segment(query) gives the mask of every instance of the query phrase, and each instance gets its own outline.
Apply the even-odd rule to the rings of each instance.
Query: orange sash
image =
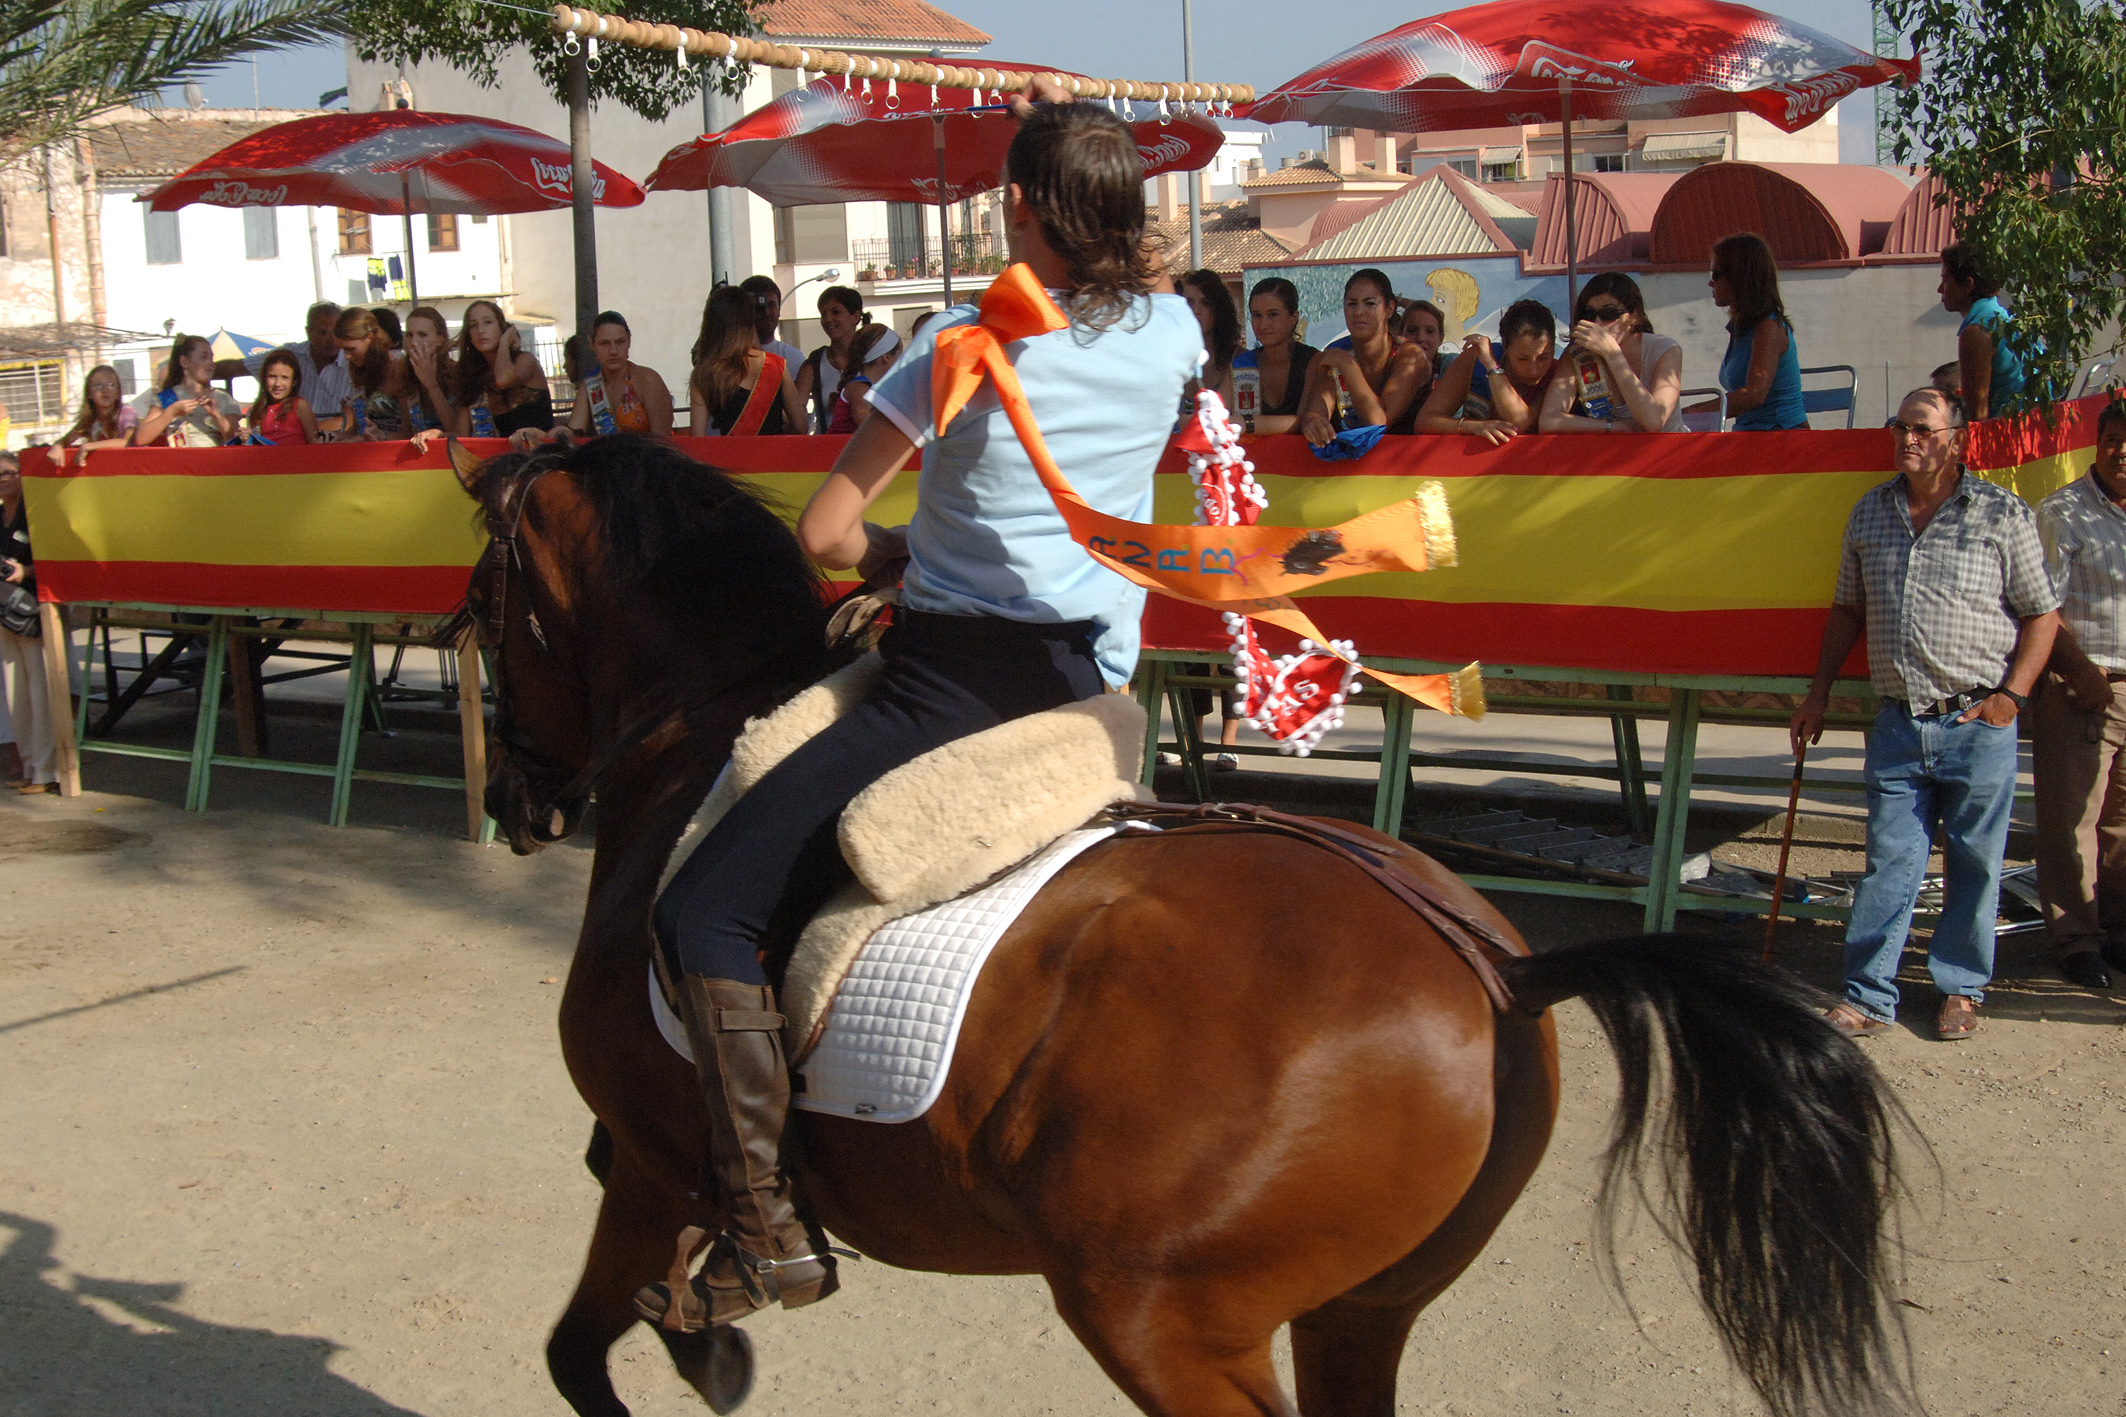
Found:
[[[1453,532],[1442,484],[1428,481],[1410,498],[1325,529],[1262,526],[1189,526],[1135,523],[1098,511],[1075,491],[1047,448],[1003,344],[1068,327],[1068,320],[1025,264],[1015,264],[993,281],[982,301],[980,323],[950,328],[939,335],[932,363],[934,426],[942,431],[988,377],[1036,472],[1075,539],[1103,565],[1141,586],[1192,604],[1244,614],[1328,646],[1331,641],[1290,598],[1291,591],[1360,574],[1392,571],[1415,572],[1456,563]],[[1400,676],[1366,667],[1364,672],[1406,695],[1446,712],[1481,714],[1480,685],[1473,666],[1453,675]]]
[[[729,436],[748,436],[758,434],[775,402],[779,398],[782,379],[786,363],[782,356],[770,351],[763,351],[764,363],[751,394],[729,432]]]

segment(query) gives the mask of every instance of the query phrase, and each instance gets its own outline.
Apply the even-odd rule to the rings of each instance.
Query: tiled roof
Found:
[[[177,174],[244,137],[278,123],[309,116],[324,110],[237,110],[126,110],[86,131],[99,181],[123,182],[129,179],[165,178]]]
[[[1242,191],[1257,193],[1266,189],[1285,186],[1386,182],[1408,181],[1406,175],[1394,173],[1383,174],[1369,169],[1343,174],[1335,173],[1323,159],[1310,160],[1270,171],[1242,185]]]
[[[1246,201],[1204,204],[1202,211],[1202,246],[1205,267],[1223,275],[1239,275],[1244,268],[1282,261],[1291,257],[1293,247],[1261,231],[1259,223],[1248,217]],[[1185,213],[1172,220],[1147,219],[1147,234],[1166,243],[1166,263],[1170,270],[1181,271],[1189,265],[1188,221]]]
[[[803,38],[836,41],[961,49],[987,45],[992,36],[922,0],[765,0],[756,12],[762,34],[779,39]]]
[[[1518,250],[1489,207],[1494,203],[1518,214],[1509,204],[1479,200],[1481,190],[1442,164],[1403,192],[1390,194],[1371,203],[1338,203],[1349,210],[1325,212],[1316,224],[1314,238],[1299,254],[1307,260],[1376,260],[1408,257],[1493,254]]]

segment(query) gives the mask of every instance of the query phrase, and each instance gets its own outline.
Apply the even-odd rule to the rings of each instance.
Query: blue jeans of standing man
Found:
[[[1899,1002],[1895,979],[1937,825],[1943,829],[1946,880],[1941,914],[1929,947],[1929,969],[1939,991],[1980,1000],[1993,972],[1999,883],[2018,772],[2016,726],[1995,727],[1978,718],[1959,724],[1954,714],[1915,718],[1903,703],[1886,702],[1875,721],[1867,752],[1867,874],[1856,890],[1845,947],[1846,997],[1874,1018],[1893,1019]]]

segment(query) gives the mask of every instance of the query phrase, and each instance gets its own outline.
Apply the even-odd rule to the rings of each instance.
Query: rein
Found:
[[[507,484],[496,507],[485,517],[490,540],[480,563],[490,581],[485,615],[475,620],[469,597],[437,633],[449,632],[453,640],[464,624],[475,623],[480,644],[491,652],[497,711],[492,734],[528,788],[539,793],[527,803],[529,820],[550,822],[558,811],[565,822],[571,814],[569,804],[585,802],[602,776],[641,744],[675,721],[690,726],[725,695],[744,686],[755,675],[750,671],[739,672],[686,703],[659,706],[636,716],[615,737],[594,753],[584,767],[555,789],[543,786],[564,772],[566,766],[543,752],[514,728],[508,713],[501,656],[507,621],[507,593],[511,566],[528,580],[517,540],[532,487],[554,467],[534,468]],[[554,653],[527,595],[526,624],[541,652],[581,687],[580,676],[569,673]]]

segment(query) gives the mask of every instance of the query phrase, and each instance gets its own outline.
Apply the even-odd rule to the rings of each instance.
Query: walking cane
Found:
[[[1796,750],[1788,804],[1762,952],[1763,960],[1770,962],[1788,868],[1789,856],[1802,784],[1806,747],[1805,743]]]

